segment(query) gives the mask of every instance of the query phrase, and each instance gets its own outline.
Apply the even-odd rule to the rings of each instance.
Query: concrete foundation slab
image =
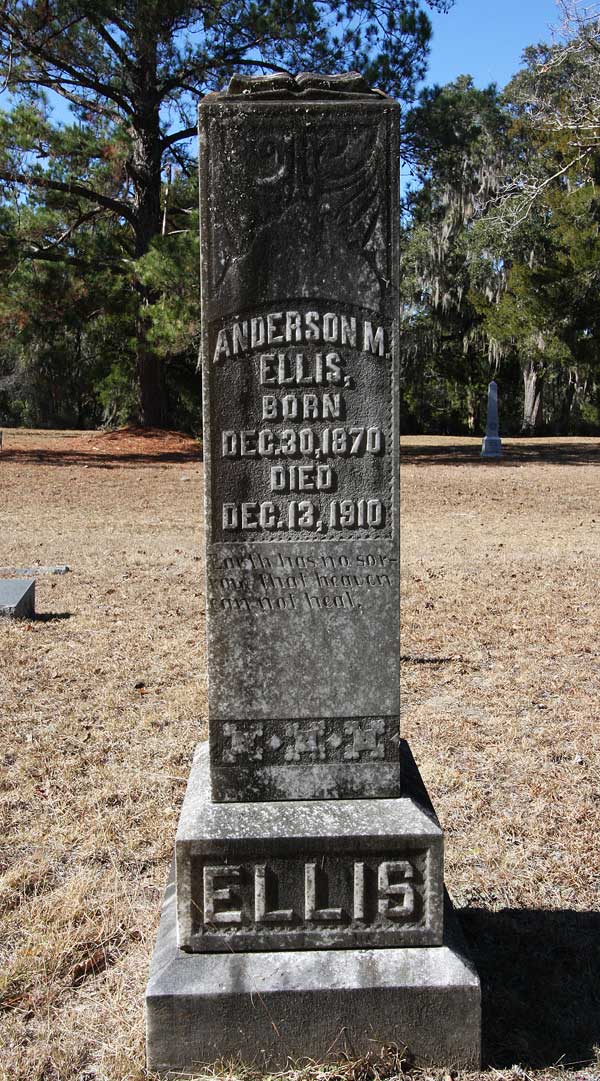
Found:
[[[216,954],[188,954],[177,947],[175,889],[172,879],[168,886],[146,994],[147,1067],[164,1075],[171,1071],[193,1071],[199,1065],[232,1058],[271,1070],[310,1058],[332,1062],[347,1054],[354,1058],[393,1043],[406,1047],[415,1064],[477,1069],[480,1062],[480,985],[451,910],[447,911],[444,944],[437,947]]]
[[[8,579],[0,581],[0,617],[9,618],[32,618],[35,613],[35,579]]]

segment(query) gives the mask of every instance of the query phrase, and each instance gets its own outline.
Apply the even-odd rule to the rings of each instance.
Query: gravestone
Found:
[[[8,574],[17,575],[24,577],[35,575],[64,575],[70,571],[70,567],[67,565],[40,566],[36,565],[31,567],[22,567],[18,568],[12,567],[0,567],[0,575]]]
[[[492,380],[489,384],[488,389],[487,419],[486,434],[483,440],[481,454],[481,458],[500,458],[502,455],[502,445],[499,433],[498,394],[498,390],[496,382]]]
[[[33,618],[35,611],[35,579],[6,579],[0,581],[0,617],[17,619],[21,618],[25,619]]]
[[[443,887],[443,835],[407,747],[399,738],[398,245],[398,105],[354,76],[234,78],[227,93],[209,95],[200,106],[201,218],[209,740],[195,756],[175,843],[176,880],[168,888],[146,997],[148,1066],[160,1072],[191,1069],[199,1063],[238,1057],[273,1068],[290,1058],[333,1058],[397,1042],[424,1063],[479,1064],[480,983],[464,951]]]

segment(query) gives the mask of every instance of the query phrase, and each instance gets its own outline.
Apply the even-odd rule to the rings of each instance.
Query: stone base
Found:
[[[216,954],[188,954],[178,948],[176,934],[175,887],[172,879],[168,886],[146,994],[147,1069],[163,1074],[173,1071],[193,1072],[197,1067],[223,1059],[234,1059],[270,1070],[309,1059],[325,1062],[338,1061],[344,1054],[356,1058],[391,1044],[406,1048],[416,1065],[453,1067],[476,1070],[480,1063],[480,986],[450,906],[446,914],[444,944],[438,947]]]
[[[502,455],[502,442],[500,437],[494,436],[486,436],[483,440],[481,454],[481,458],[500,458]]]
[[[401,741],[400,754],[403,771],[403,796],[394,799],[318,800],[250,803],[218,803],[211,801],[208,746],[200,743],[193,764],[176,836],[178,945],[187,951],[220,952],[358,948],[441,945],[443,921],[443,833],[429,806],[423,802],[417,774],[411,781],[410,754],[405,741]]]
[[[32,618],[35,613],[35,579],[8,579],[0,581],[0,617],[11,618]]]

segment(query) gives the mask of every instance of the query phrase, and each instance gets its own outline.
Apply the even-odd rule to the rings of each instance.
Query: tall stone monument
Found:
[[[486,434],[483,440],[481,454],[482,458],[499,459],[502,455],[502,443],[499,434],[498,391],[496,382],[493,379],[488,386],[487,421],[486,430]]]
[[[330,1059],[397,1042],[423,1063],[478,1065],[480,1042],[480,981],[464,952],[443,887],[443,835],[407,747],[399,738],[398,105],[354,76],[322,76],[234,78],[227,92],[208,96],[200,106],[201,230],[209,714],[209,742],[197,749],[175,843],[176,878],[168,886],[146,999],[148,1066],[165,1073],[232,1056],[273,1067],[294,1058]]]

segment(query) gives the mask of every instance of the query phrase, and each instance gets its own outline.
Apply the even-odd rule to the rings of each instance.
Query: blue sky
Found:
[[[433,36],[426,84],[449,82],[461,74],[472,75],[477,86],[483,87],[495,81],[501,89],[519,68],[521,55],[527,45],[551,39],[550,27],[559,23],[559,13],[555,0],[457,0],[447,15],[428,10],[433,27]]]
[[[522,52],[526,46],[551,38],[550,28],[559,22],[559,14],[556,0],[455,0],[455,4],[446,15],[425,8],[432,22],[433,30],[428,70],[424,85],[444,84],[463,74],[472,75],[476,86],[483,87],[494,81],[502,89],[520,66]],[[60,119],[69,119],[69,112],[65,103],[57,100],[55,116]]]

